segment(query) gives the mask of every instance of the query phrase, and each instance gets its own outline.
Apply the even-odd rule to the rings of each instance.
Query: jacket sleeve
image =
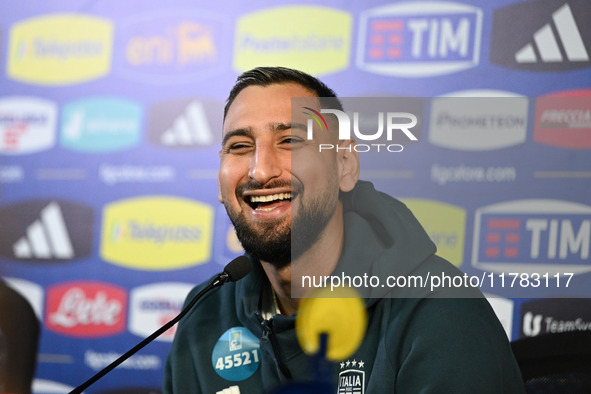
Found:
[[[525,393],[520,371],[512,353],[508,339],[501,325],[485,298],[463,299],[445,298],[429,298],[419,302],[403,334],[400,352],[390,352],[393,362],[399,365],[396,381],[396,393],[453,393],[458,394],[467,393]]]

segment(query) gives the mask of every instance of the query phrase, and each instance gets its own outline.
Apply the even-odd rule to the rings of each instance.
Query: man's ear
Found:
[[[359,178],[360,166],[358,152],[355,150],[356,142],[354,138],[350,138],[349,140],[345,140],[339,141],[339,149],[337,153],[337,157],[339,173],[339,186],[341,191],[347,192],[353,189]]]

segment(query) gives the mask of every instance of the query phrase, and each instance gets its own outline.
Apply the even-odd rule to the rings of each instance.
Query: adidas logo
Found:
[[[203,104],[198,101],[192,101],[186,108],[183,114],[176,119],[171,127],[162,134],[160,141],[163,145],[170,146],[177,146],[206,145],[213,143],[213,136],[209,126]]]
[[[533,38],[533,42],[526,45],[515,53],[515,61],[522,64],[527,63],[536,63],[540,62],[547,63],[555,63],[568,61],[571,62],[578,62],[589,61],[589,56],[584,44],[581,34],[573,16],[571,9],[568,4],[565,4],[552,14],[552,22],[548,23],[534,33]]]
[[[216,392],[216,394],[240,394],[240,391],[239,386],[232,386],[230,387]]]
[[[28,226],[26,230],[26,235],[17,240],[13,247],[14,256],[18,258],[59,259],[69,259],[74,257],[74,252],[61,210],[57,203],[52,202],[40,211],[40,218]]]

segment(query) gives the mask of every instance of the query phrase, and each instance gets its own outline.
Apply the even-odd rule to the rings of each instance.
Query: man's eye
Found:
[[[282,143],[290,144],[299,143],[303,141],[301,138],[293,137],[287,137],[282,140]]]
[[[231,153],[239,153],[247,150],[250,149],[250,144],[244,143],[232,143],[234,144],[229,144],[225,150],[226,152]]]

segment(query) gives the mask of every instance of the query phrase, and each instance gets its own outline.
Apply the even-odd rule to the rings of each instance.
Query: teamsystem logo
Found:
[[[559,299],[547,299],[535,300],[523,303],[521,307],[521,328],[520,337],[532,337],[540,335],[549,334],[578,331],[591,331],[591,300],[587,299]]]
[[[349,104],[350,108],[360,109],[359,111],[347,112],[337,109],[322,108],[318,111],[309,106],[309,100],[295,98],[292,108],[301,108],[301,114],[292,113],[293,118],[297,118],[306,115],[306,137],[309,141],[314,139],[315,132],[324,133],[333,131],[328,125],[337,124],[338,139],[342,141],[354,138],[357,143],[353,146],[344,147],[337,144],[322,143],[318,144],[318,152],[333,150],[339,151],[344,149],[359,152],[386,152],[395,153],[403,151],[405,143],[418,141],[418,132],[419,116],[415,115],[419,111],[403,112],[410,105],[418,108],[416,101],[411,99],[402,107],[398,107],[399,99],[383,98],[362,99],[364,98],[342,99],[343,104]],[[327,114],[332,115],[332,118],[323,116]],[[400,111],[391,108],[404,108]]]
[[[490,58],[492,63],[513,68],[536,71],[563,71],[591,67],[590,57],[591,26],[588,22],[591,17],[591,3],[586,0],[574,0],[564,1],[548,0],[546,1],[533,1],[502,8],[496,11],[494,16]]]

